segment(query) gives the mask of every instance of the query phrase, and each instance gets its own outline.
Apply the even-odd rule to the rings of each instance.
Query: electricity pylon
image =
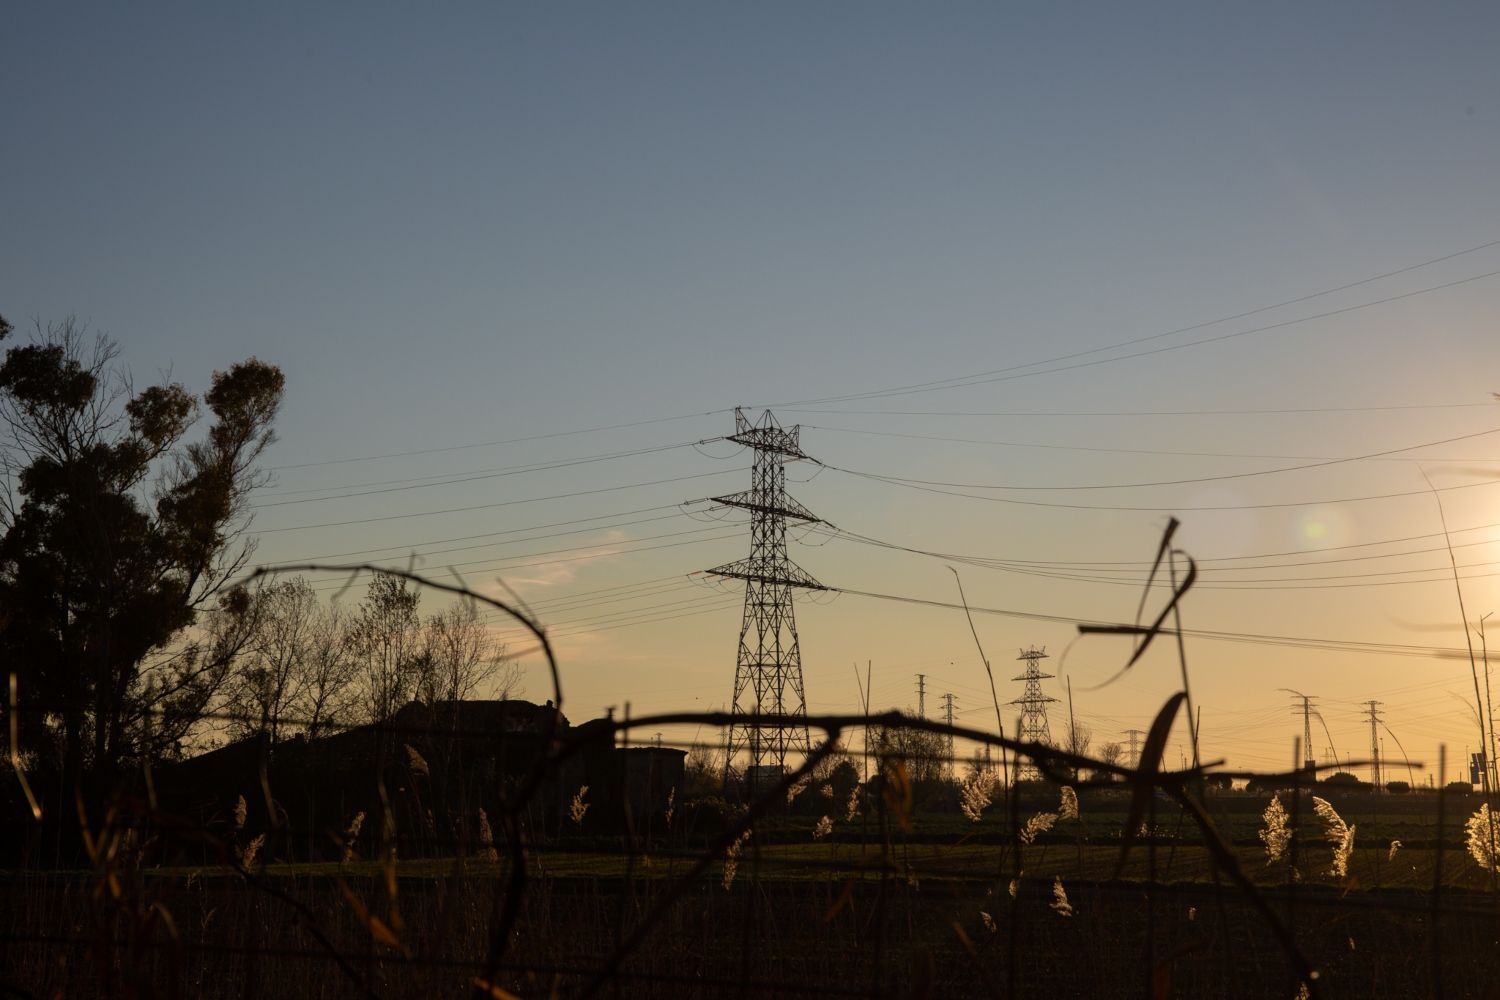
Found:
[[[1046,703],[1059,701],[1042,693],[1039,681],[1055,676],[1040,672],[1039,661],[1048,657],[1044,651],[1032,647],[1021,652],[1018,659],[1026,662],[1024,673],[1011,679],[1025,682],[1025,688],[1021,698],[1014,700],[1009,704],[1021,707],[1021,740],[1050,745],[1051,739],[1046,708]],[[1040,770],[1030,758],[1019,759],[1017,766],[1017,780],[1033,780],[1042,778]]]
[[[942,695],[945,708],[944,715],[945,721],[950,730],[946,735],[946,746],[950,767],[954,762],[954,738],[951,730],[955,723],[955,703],[957,696],[950,692]]]
[[[1129,758],[1129,766],[1134,768],[1139,766],[1141,750],[1140,737],[1146,735],[1145,732],[1135,729],[1125,731],[1130,743],[1128,750]]]
[[[1315,696],[1309,696],[1289,688],[1279,689],[1291,694],[1302,701],[1301,712],[1304,724],[1302,752],[1303,756],[1303,768],[1310,774],[1315,772],[1317,766],[1312,746],[1310,725],[1310,721],[1313,716],[1318,714],[1312,703]],[[1294,716],[1298,710],[1294,708],[1293,712]]]
[[[788,558],[786,536],[788,519],[812,525],[821,520],[785,493],[785,463],[808,458],[799,445],[799,425],[783,429],[768,410],[754,424],[736,407],[735,434],[726,439],[755,450],[750,490],[713,498],[718,503],[747,510],[751,515],[751,551],[749,557],[708,570],[713,575],[744,580],[746,588],[735,675],[732,717],[728,738],[728,761],[741,751],[748,752],[747,788],[753,795],[759,767],[768,764],[784,769],[788,754],[810,752],[800,651],[793,606],[794,589],[827,590]],[[782,717],[771,723],[764,716]]]
[[[1371,700],[1364,703],[1369,707],[1364,711],[1370,721],[1371,773],[1372,790],[1378,794],[1383,787],[1379,732],[1380,714],[1378,706],[1384,703],[1375,700]]]

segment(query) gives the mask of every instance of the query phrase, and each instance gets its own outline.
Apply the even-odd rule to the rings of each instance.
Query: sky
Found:
[[[74,316],[117,339],[138,383],[168,376],[201,390],[214,372],[252,354],[283,367],[288,386],[251,529],[263,564],[372,560],[522,595],[557,639],[568,716],[722,708],[730,701],[743,591],[694,574],[746,554],[745,520],[697,500],[748,488],[750,456],[729,442],[735,406],[771,409],[816,460],[789,467],[792,495],[840,530],[936,556],[874,546],[817,528],[793,532],[792,558],[833,590],[797,602],[809,710],[854,711],[867,665],[874,707],[917,707],[917,674],[926,674],[928,715],[952,692],[962,724],[995,729],[989,680],[961,610],[951,564],[976,610],[976,626],[1003,703],[1020,696],[1018,651],[1046,646],[1054,735],[1072,712],[1101,745],[1142,729],[1182,682],[1177,647],[1162,643],[1122,676],[1128,640],[1078,636],[1076,621],[1132,622],[1168,517],[1200,574],[1180,606],[1189,635],[1184,643],[1205,757],[1242,769],[1288,767],[1302,724],[1284,687],[1317,697],[1316,756],[1368,757],[1363,702],[1381,701],[1386,759],[1455,763],[1478,743],[1464,624],[1500,607],[1500,174],[1500,11],[1487,4],[1034,5],[726,4],[183,5],[10,4],[0,16],[0,311],[21,328]],[[504,632],[527,665],[527,696],[554,696],[521,635]],[[314,575],[329,598],[358,600],[329,574]],[[1445,518],[1461,582],[1457,593],[1442,533]],[[1190,756],[1180,725],[1167,763]]]

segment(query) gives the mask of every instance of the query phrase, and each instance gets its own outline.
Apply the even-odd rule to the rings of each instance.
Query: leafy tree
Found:
[[[8,434],[0,444],[0,653],[19,676],[26,744],[75,782],[86,770],[103,775],[140,756],[170,751],[200,719],[227,676],[229,664],[248,640],[249,597],[229,584],[253,550],[241,537],[248,518],[247,496],[263,480],[255,465],[270,441],[285,382],[281,370],[252,358],[216,374],[201,401],[177,382],[165,382],[136,392],[114,342],[69,321],[37,329],[32,342],[7,349],[0,367],[0,424]],[[205,434],[188,441],[202,405],[213,417]],[[0,341],[14,331],[0,318]]]

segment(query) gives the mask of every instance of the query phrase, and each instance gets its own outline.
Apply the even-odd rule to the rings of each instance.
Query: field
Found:
[[[395,842],[397,857],[302,864],[107,866],[89,871],[7,872],[0,922],[11,992],[22,996],[154,995],[459,996],[556,995],[694,996],[815,994],[837,996],[1297,996],[1300,983],[1289,943],[1317,970],[1316,993],[1327,996],[1491,996],[1500,968],[1500,893],[1465,848],[1462,824],[1478,803],[1445,795],[1440,828],[1437,795],[1345,796],[1335,808],[1357,830],[1345,877],[1329,875],[1332,848],[1302,795],[1288,859],[1269,864],[1259,835],[1266,796],[1209,794],[1206,807],[1254,889],[1235,886],[1192,823],[1163,801],[1121,865],[1125,792],[1085,790],[1078,819],[1061,819],[1028,844],[1014,837],[998,804],[974,824],[951,810],[915,810],[906,819],[875,808],[814,840],[817,816],[783,812],[763,817],[730,864],[716,830],[671,829],[652,838],[561,835],[526,849],[524,886],[506,858],[418,856],[420,845]],[[1014,823],[1056,806],[1055,800],[1017,801]],[[496,964],[494,927],[510,926]]]

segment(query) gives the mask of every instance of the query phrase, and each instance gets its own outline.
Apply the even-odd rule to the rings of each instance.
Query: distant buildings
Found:
[[[239,797],[246,799],[246,829],[279,831],[284,842],[279,855],[300,861],[342,857],[341,835],[360,812],[366,814],[359,841],[368,850],[378,841],[388,808],[402,856],[472,854],[486,834],[499,838],[505,807],[521,794],[527,798],[519,816],[524,837],[552,837],[572,831],[602,833],[649,828],[672,798],[682,798],[685,751],[658,747],[619,748],[605,719],[574,726],[549,703],[509,700],[406,704],[389,722],[356,727],[314,740],[298,737],[272,745],[254,737],[157,770],[156,783],[161,805],[192,822],[230,824]],[[572,820],[572,799],[584,788],[588,807],[580,824]]]

